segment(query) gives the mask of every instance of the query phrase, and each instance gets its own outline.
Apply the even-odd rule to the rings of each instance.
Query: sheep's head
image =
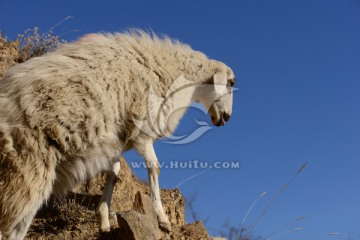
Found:
[[[144,120],[135,121],[136,126],[148,135],[154,138],[166,138],[166,141],[173,144],[183,144],[191,142],[198,138],[211,128],[207,123],[195,120],[198,124],[198,128],[190,134],[179,136],[172,135],[182,115],[189,106],[191,101],[201,102],[205,109],[199,107],[204,113],[208,112],[211,118],[212,122],[215,126],[224,126],[231,116],[232,111],[233,93],[235,81],[234,75],[231,69],[222,63],[214,61],[215,68],[210,73],[198,74],[205,77],[200,81],[189,80],[182,74],[174,80],[168,90],[165,94],[165,98],[157,95],[151,86],[149,90],[148,101],[148,118]]]
[[[212,123],[216,126],[224,126],[227,121],[229,120],[232,113],[233,97],[233,87],[235,83],[235,77],[232,70],[223,63],[217,62],[218,68],[217,66],[216,72],[210,79],[205,82],[205,86],[201,86],[201,93],[195,95],[199,97],[197,97],[196,101],[201,102],[208,111],[210,115]]]

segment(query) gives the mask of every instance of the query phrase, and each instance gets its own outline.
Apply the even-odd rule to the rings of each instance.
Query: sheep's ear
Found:
[[[227,77],[225,73],[219,72],[217,72],[213,77],[213,82],[216,92],[220,93],[224,93],[224,92],[226,88],[227,81]]]

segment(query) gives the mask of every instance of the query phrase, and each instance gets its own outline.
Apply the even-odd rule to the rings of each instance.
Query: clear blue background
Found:
[[[186,145],[155,144],[160,161],[182,160],[219,161],[240,161],[241,169],[210,170],[184,183],[179,189],[189,198],[196,192],[197,196],[194,206],[201,218],[209,218],[205,225],[213,236],[225,221],[238,225],[253,202],[264,191],[268,192],[256,205],[244,225],[249,226],[287,181],[291,179],[304,162],[308,162],[308,166],[278,198],[256,227],[256,234],[265,236],[301,216],[307,216],[303,221],[297,221],[277,233],[289,232],[273,239],[360,239],[360,112],[359,108],[360,98],[360,2],[356,0],[304,0],[300,1],[278,0],[202,1],[88,1],[53,0],[26,1],[0,0],[0,27],[11,40],[26,29],[38,26],[44,33],[66,16],[74,16],[55,28],[54,32],[69,41],[89,32],[108,31],[121,31],[131,27],[151,29],[158,33],[165,33],[202,51],[212,58],[223,61],[233,68],[238,79],[232,119],[225,127],[213,129],[196,141]],[[161,186],[171,188],[183,180],[201,171],[197,169],[162,169],[160,177]],[[195,119],[211,121],[196,110],[188,112],[180,124],[178,132],[183,133],[196,127]],[[129,152],[127,159],[141,161],[139,156]],[[146,178],[146,170],[135,170],[141,178]],[[296,227],[304,227],[301,231],[290,231]],[[330,232],[340,233],[335,236],[328,236]]]

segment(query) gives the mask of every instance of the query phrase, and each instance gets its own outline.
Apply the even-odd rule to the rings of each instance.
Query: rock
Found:
[[[153,220],[149,215],[145,215],[133,210],[125,212],[119,212],[117,215],[120,232],[119,239],[140,240],[146,239],[153,240],[157,240],[161,238],[161,234],[158,226],[158,222]]]
[[[153,205],[151,198],[147,195],[143,194],[138,191],[135,196],[135,198],[133,206],[133,210],[146,215],[154,221],[157,222],[157,218]]]
[[[133,210],[125,212],[121,212],[117,213],[118,224],[120,229],[120,238],[129,239],[139,240],[144,239],[152,239],[156,240],[161,238],[161,233],[159,228],[157,218],[153,206],[153,204],[149,196],[143,194],[138,191],[135,195],[133,206]]]

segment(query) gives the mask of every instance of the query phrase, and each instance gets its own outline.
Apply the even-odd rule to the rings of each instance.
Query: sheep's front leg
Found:
[[[104,187],[103,192],[98,208],[98,220],[101,233],[102,232],[109,232],[110,230],[109,212],[111,204],[111,202],[113,191],[117,178],[120,168],[120,162],[118,161],[113,164],[113,167],[111,171],[106,172],[106,182]]]
[[[152,141],[149,141],[142,144],[143,145],[135,147],[139,154],[143,156],[147,165],[149,182],[152,200],[159,224],[160,227],[168,231],[172,230],[171,229],[171,224],[163,208],[160,195],[160,191],[158,179],[159,172],[158,161],[154,150]]]

